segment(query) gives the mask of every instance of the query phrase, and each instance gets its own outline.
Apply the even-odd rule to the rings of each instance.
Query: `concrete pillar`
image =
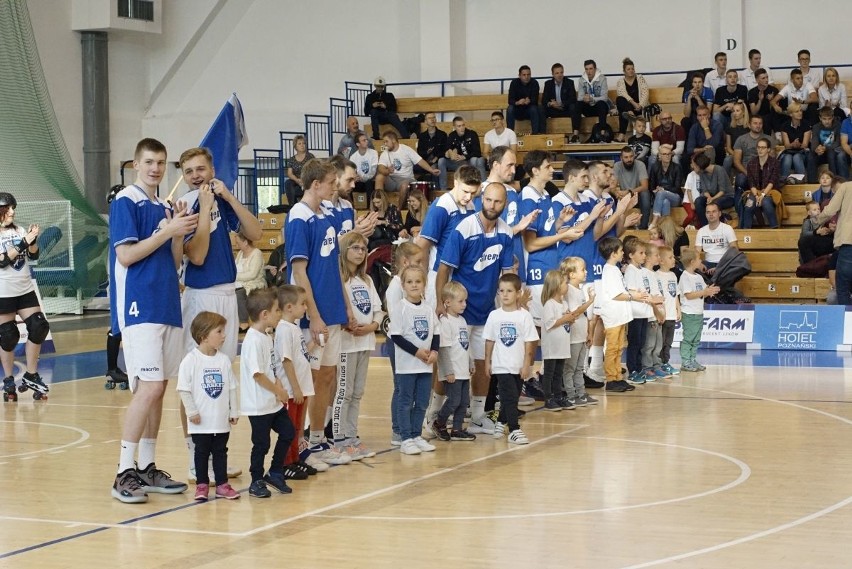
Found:
[[[81,35],[82,55],[83,142],[84,173],[83,180],[87,199],[100,212],[108,211],[106,196],[112,184],[110,177],[109,87],[108,64],[108,36],[106,32],[83,31]]]

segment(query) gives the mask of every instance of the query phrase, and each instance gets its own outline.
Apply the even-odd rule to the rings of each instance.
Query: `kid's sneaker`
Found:
[[[452,441],[474,441],[477,437],[473,434],[472,434],[465,430],[453,430],[450,435]]]
[[[194,498],[195,501],[204,502],[208,501],[209,488],[209,484],[197,484],[195,493]]]
[[[421,437],[417,437],[413,439],[416,446],[421,452],[431,452],[437,449],[436,447]]]
[[[444,441],[451,441],[451,436],[447,429],[446,425],[440,425],[436,419],[432,424],[431,427],[432,432],[436,435],[439,440]]]
[[[223,498],[231,500],[240,498],[240,494],[232,488],[231,484],[226,483],[216,486],[216,498]],[[197,491],[196,493],[196,500],[197,498]]]
[[[521,429],[518,429],[509,433],[508,442],[512,444],[521,445],[529,444],[529,440],[525,434]]]
[[[263,498],[267,498],[271,497],[271,493],[263,480],[256,480],[251,483],[249,490],[249,495],[253,497]]]
[[[679,374],[679,370],[675,368],[668,363],[664,363],[661,367],[665,372],[671,375],[677,375]]]
[[[492,433],[492,437],[496,439],[500,439],[504,437],[506,428],[503,423],[497,422],[494,428]]]
[[[407,439],[403,440],[399,448],[401,453],[407,455],[419,455],[422,451],[418,447],[414,439]]]

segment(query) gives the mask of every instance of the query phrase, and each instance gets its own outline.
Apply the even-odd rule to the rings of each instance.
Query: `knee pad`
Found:
[[[20,338],[20,333],[15,320],[0,324],[0,347],[3,351],[10,352],[14,351]]]
[[[28,340],[34,344],[41,344],[47,336],[50,330],[48,321],[42,312],[37,312],[24,319],[28,335]]]

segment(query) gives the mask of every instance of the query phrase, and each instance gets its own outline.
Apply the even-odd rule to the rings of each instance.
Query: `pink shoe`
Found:
[[[209,486],[208,484],[197,484],[194,499],[197,501],[205,502],[208,500]]]
[[[231,500],[240,498],[240,494],[233,489],[230,484],[224,483],[216,487],[216,498],[225,498]]]

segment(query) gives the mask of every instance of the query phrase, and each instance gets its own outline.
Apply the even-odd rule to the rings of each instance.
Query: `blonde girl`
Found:
[[[566,400],[573,403],[575,407],[597,404],[598,400],[590,396],[586,392],[583,374],[588,348],[591,344],[591,339],[586,312],[593,304],[595,295],[594,287],[583,287],[587,277],[586,262],[580,257],[566,257],[560,264],[560,270],[568,282],[567,304],[569,309],[575,318],[571,327],[570,342],[570,358],[566,360],[562,377]]]
[[[571,314],[565,298],[568,291],[568,281],[559,270],[551,270],[546,273],[541,294],[542,311],[541,346],[543,361],[542,385],[545,396],[545,411],[560,411],[564,409],[571,409],[575,405],[568,405],[562,393],[562,381],[565,362],[570,356],[570,330],[575,317]]]

